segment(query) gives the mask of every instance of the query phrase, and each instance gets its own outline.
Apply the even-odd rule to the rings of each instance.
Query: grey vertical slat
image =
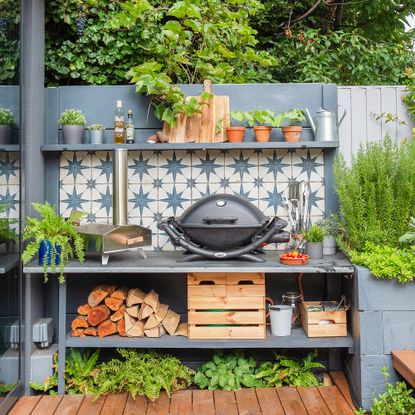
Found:
[[[58,110],[58,100],[59,88],[46,88],[45,91],[45,130],[45,143],[49,144],[56,143],[59,131],[58,124],[59,111]]]
[[[405,123],[397,126],[397,138],[398,142],[402,142],[405,139],[409,140],[412,136],[412,129],[415,128],[415,120],[412,119],[411,115],[408,110],[406,104],[402,101],[402,97],[407,94],[404,87],[397,87],[397,118]]]
[[[343,107],[347,111],[345,118],[339,128],[339,152],[344,158],[347,164],[351,164],[351,157],[352,153],[351,144],[352,137],[351,128],[351,91],[350,87],[340,87],[338,93],[339,112]]]
[[[382,130],[381,121],[376,119],[377,116],[381,115],[382,108],[381,97],[381,87],[367,87],[366,91],[367,99],[366,105],[367,141],[370,142],[376,142],[382,139]]]
[[[67,286],[66,282],[59,284],[59,333],[58,356],[58,394],[65,394],[65,379],[64,372],[65,374],[66,352],[66,300],[67,292],[66,288]]]
[[[390,114],[395,115],[397,111],[396,101],[396,97],[397,93],[396,88],[392,87],[381,87],[382,105],[382,113]],[[382,135],[381,140],[386,136],[390,136],[393,141],[397,141],[397,126],[395,122],[387,122],[384,118],[382,121]]]
[[[366,88],[355,87],[351,89],[351,115],[352,119],[351,130],[351,134],[352,154],[356,154],[359,149],[360,145],[367,142],[367,124],[366,115],[367,111],[366,106]]]

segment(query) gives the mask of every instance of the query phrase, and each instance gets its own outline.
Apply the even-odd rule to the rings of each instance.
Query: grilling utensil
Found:
[[[289,217],[292,228],[292,232],[297,234],[306,229],[309,225],[310,209],[310,194],[311,192],[309,183],[304,181],[299,182],[295,181],[288,184],[288,198],[283,195],[283,201]]]

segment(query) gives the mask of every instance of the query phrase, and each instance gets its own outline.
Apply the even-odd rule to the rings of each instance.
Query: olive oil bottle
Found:
[[[124,115],[122,107],[122,102],[121,100],[117,100],[116,113],[115,111],[114,122],[114,143],[117,144],[124,144]]]

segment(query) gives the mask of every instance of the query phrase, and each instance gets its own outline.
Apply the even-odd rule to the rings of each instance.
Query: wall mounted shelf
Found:
[[[18,144],[3,144],[1,145],[0,146],[0,152],[16,152],[20,151],[20,145]]]

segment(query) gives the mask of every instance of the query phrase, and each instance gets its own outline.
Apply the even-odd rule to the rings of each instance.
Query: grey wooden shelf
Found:
[[[302,328],[292,330],[291,336],[280,337],[272,336],[268,329],[266,339],[244,340],[233,339],[221,340],[191,340],[186,337],[165,335],[159,338],[128,338],[115,335],[101,338],[97,337],[72,337],[68,334],[66,340],[66,346],[70,347],[113,348],[117,347],[136,348],[154,348],[173,349],[177,348],[212,349],[255,348],[294,348],[298,349],[305,348],[353,348],[353,339],[349,333],[346,337],[308,338]]]
[[[18,144],[1,144],[0,147],[0,152],[16,152],[20,151],[20,145]]]
[[[177,262],[185,257],[182,251],[169,252],[147,252],[148,259],[143,259],[134,252],[127,252],[111,254],[108,265],[101,265],[101,258],[97,255],[87,255],[86,260],[83,264],[72,260],[65,266],[65,274],[88,274],[107,273],[111,274],[118,273],[146,273],[150,274],[167,273],[210,272],[228,272],[232,270],[236,272],[294,273],[315,273],[350,274],[354,273],[354,267],[343,254],[338,254],[324,257],[320,260],[310,260],[308,265],[294,266],[281,265],[278,258],[282,251],[268,251],[260,256],[266,261],[262,262],[253,262],[237,260],[206,260],[187,262]],[[43,273],[43,269],[36,260],[24,267],[23,273]]]
[[[152,151],[163,150],[201,150],[218,149],[222,150],[243,149],[305,149],[309,148],[328,149],[335,149],[339,147],[339,141],[324,141],[318,142],[314,141],[294,142],[279,142],[275,141],[266,143],[252,142],[230,143],[190,143],[150,144],[142,142],[131,144],[82,144],[78,145],[58,144],[45,144],[40,147],[43,152],[83,151],[110,151],[116,148],[125,148],[131,150],[148,150]]]
[[[18,254],[12,253],[14,254],[10,254],[4,253],[5,254],[0,254],[0,274],[4,274],[16,267],[19,263],[19,258]]]

